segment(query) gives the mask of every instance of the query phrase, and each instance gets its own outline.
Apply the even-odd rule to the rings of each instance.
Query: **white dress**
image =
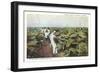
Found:
[[[56,44],[54,40],[55,36],[56,37],[52,32],[50,35],[50,39],[53,51],[53,54],[56,54],[57,52]]]
[[[50,30],[47,30],[47,33],[46,31],[44,32],[45,38],[48,38],[49,33],[50,35]]]

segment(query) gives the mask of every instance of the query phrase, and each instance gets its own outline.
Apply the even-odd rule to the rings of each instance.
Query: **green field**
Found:
[[[56,32],[55,36],[56,35],[55,41],[58,49],[58,53],[55,55],[51,57],[77,57],[88,56],[88,28],[86,27],[68,27],[64,28],[52,27],[43,27],[44,28],[48,28],[51,32],[55,30]],[[27,27],[27,58],[39,58],[44,56],[40,56],[38,52],[35,52],[37,49],[41,47],[41,41],[45,40],[44,39],[44,36],[42,32],[41,34],[41,31],[42,27],[31,27]]]

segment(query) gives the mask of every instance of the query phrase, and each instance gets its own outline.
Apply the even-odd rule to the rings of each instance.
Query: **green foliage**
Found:
[[[84,56],[88,56],[88,28],[84,27],[80,27],[74,28],[76,27],[70,28],[72,27],[68,28],[62,28],[52,27],[50,28],[49,28],[51,32],[55,30],[56,32],[56,41],[58,52],[57,56],[62,57],[71,57]],[[41,41],[45,40],[44,39],[44,34],[39,31],[43,28],[34,28],[30,27],[32,28],[27,28],[27,47],[28,51],[30,49],[34,52],[36,49],[37,48],[41,47],[41,43],[40,45]],[[28,54],[29,57],[30,55],[30,51]],[[30,57],[34,57],[34,55],[33,55]],[[44,28],[46,28],[45,26]]]

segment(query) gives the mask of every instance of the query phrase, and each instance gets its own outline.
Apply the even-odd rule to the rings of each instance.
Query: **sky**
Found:
[[[26,17],[25,15],[26,18],[25,18],[27,21],[27,27],[88,27],[89,16],[91,15],[87,14],[83,14],[69,13],[60,13],[46,12],[25,12],[26,14],[25,13]]]

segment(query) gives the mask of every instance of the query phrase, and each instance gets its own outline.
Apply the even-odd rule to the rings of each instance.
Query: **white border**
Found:
[[[18,23],[19,28],[18,26],[19,33],[18,40],[19,41],[18,44],[19,45],[18,48],[18,68],[28,68],[43,67],[58,66],[62,66],[66,65],[67,66],[74,65],[78,65],[95,64],[95,35],[94,37],[95,33],[95,24],[94,26],[95,22],[95,11],[92,9],[86,9],[70,8],[66,8],[54,7],[38,6],[31,6],[19,5],[18,8],[18,14],[19,12],[18,19],[19,22]],[[23,37],[27,38],[22,34],[26,33],[26,31],[22,31],[28,26],[26,26],[26,20],[24,24],[23,22],[23,11],[25,10],[40,11],[47,11],[62,12],[68,12],[83,13],[88,13],[92,16],[89,16],[89,28],[88,26],[89,30],[89,56],[87,57],[71,57],[55,58],[50,58],[38,59],[24,60],[23,57],[24,56],[23,53],[24,55],[23,49],[24,51],[26,46],[23,46],[23,44],[25,45],[27,44],[23,43],[27,41],[22,39],[24,38]],[[25,28],[24,27],[23,25],[25,24]]]

